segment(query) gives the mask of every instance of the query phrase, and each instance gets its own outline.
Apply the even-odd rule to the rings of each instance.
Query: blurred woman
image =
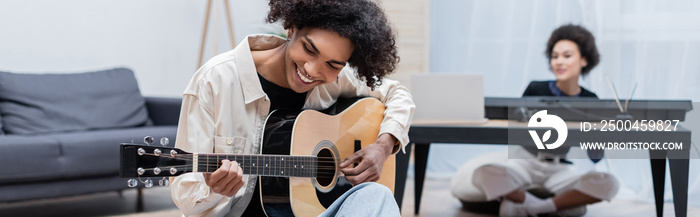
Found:
[[[473,207],[497,207],[499,216],[534,216],[547,213],[559,216],[583,216],[586,211],[585,206],[605,200],[610,200],[618,191],[619,185],[616,179],[608,173],[578,171],[571,168],[571,162],[565,159],[566,153],[547,153],[535,151],[530,152],[519,146],[515,146],[515,150],[511,150],[511,154],[519,155],[518,159],[508,159],[508,153],[499,152],[485,155],[471,160],[461,167],[453,179],[451,185],[452,193],[462,201],[466,209]],[[532,81],[522,96],[597,97],[594,93],[578,85],[578,78],[587,74],[599,63],[599,56],[593,35],[583,27],[574,25],[564,25],[555,30],[548,41],[545,53],[549,60],[551,69],[557,79],[550,81]],[[539,191],[538,196],[532,194]]]

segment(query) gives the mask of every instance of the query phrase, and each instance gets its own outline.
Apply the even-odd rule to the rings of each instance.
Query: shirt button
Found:
[[[233,139],[232,138],[228,138],[226,142],[226,144],[230,146],[231,145],[233,144]]]

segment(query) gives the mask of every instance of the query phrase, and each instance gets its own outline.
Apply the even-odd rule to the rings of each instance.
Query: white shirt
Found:
[[[272,35],[250,35],[234,49],[216,56],[210,60],[197,71],[184,92],[176,141],[176,147],[188,152],[203,153],[259,154],[261,137],[265,119],[269,112],[270,103],[261,86],[250,50],[265,50],[274,48],[286,42],[283,38]],[[304,107],[306,109],[324,109],[334,104],[339,97],[370,96],[379,99],[386,107],[379,134],[388,133],[397,138],[403,149],[408,143],[408,132],[415,106],[408,90],[398,82],[388,79],[383,79],[382,85],[372,90],[362,81],[355,77],[354,70],[346,65],[340,72],[338,81],[317,86],[309,92]],[[234,197],[228,197],[215,193],[207,186],[201,173],[187,173],[172,179],[171,192],[174,202],[181,210],[185,216],[240,216],[246,208],[251,199],[257,176],[244,175],[245,184]]]

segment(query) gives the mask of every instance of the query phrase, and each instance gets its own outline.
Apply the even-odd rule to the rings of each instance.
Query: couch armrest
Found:
[[[152,97],[145,97],[147,110],[148,110],[149,116],[154,125],[177,125],[178,123],[182,100],[181,98],[174,98]]]

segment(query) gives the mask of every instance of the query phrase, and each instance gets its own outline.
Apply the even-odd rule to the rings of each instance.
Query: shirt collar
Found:
[[[563,91],[556,86],[556,81],[552,80],[553,81],[549,81],[548,84],[550,90],[554,96],[571,96],[566,94]],[[580,95],[583,91],[583,90],[578,94],[573,96],[580,96]]]
[[[251,50],[265,50],[274,48],[286,42],[284,38],[275,35],[263,34],[248,35],[239,45],[234,48],[236,68],[242,86],[245,103],[247,104],[266,96],[260,83],[252,56]]]

